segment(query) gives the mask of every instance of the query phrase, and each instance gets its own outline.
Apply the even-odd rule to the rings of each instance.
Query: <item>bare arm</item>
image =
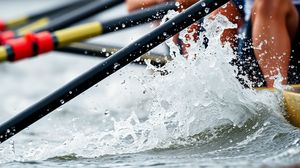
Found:
[[[229,21],[233,23],[238,25],[238,27],[237,29],[226,29],[222,35],[221,40],[223,43],[226,42],[230,42],[232,47],[235,47],[237,43],[236,36],[238,32],[238,29],[243,23],[243,20],[237,8],[234,4],[233,2],[228,2],[225,8],[220,8],[214,11],[211,16],[212,16],[213,19],[217,14],[221,14],[227,17]],[[199,0],[176,0],[181,4],[182,8],[186,8],[197,2]]]
[[[272,87],[274,82],[273,77],[278,74],[278,69],[284,79],[282,84],[287,84],[288,71],[289,67],[292,44],[292,42],[295,36],[298,26],[299,17],[296,9],[291,0],[287,0],[283,1],[279,0],[273,0],[269,1],[266,0],[262,1],[255,1],[252,11],[252,34],[253,46],[257,47],[254,48],[254,52],[266,81],[268,87]]]
[[[234,47],[237,45],[237,41],[236,36],[238,32],[238,28],[239,28],[241,27],[243,23],[243,19],[239,11],[233,2],[228,2],[225,8],[220,8],[216,10],[212,13],[212,17],[214,17],[218,14],[221,14],[227,17],[229,21],[235,24],[239,27],[235,29],[228,29],[224,31],[221,37],[221,41],[224,43],[225,42],[230,42],[232,47]]]

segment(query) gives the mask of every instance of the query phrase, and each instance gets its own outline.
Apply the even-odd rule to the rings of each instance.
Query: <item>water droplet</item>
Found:
[[[209,8],[205,8],[205,13],[209,13],[210,9]]]
[[[110,114],[110,112],[107,108],[104,113],[105,116],[109,116]]]
[[[63,108],[61,107],[59,108],[58,108],[55,110],[59,112],[63,110]]]
[[[101,52],[102,50],[102,52],[106,52],[106,48],[102,48]]]
[[[65,102],[62,98],[60,101],[61,104],[64,104]]]
[[[243,9],[243,6],[241,5],[239,5],[239,9]]]
[[[206,3],[205,2],[201,2],[201,6],[204,7],[206,6]]]
[[[119,63],[115,63],[114,65],[114,69],[116,69],[121,65]]]
[[[124,24],[122,24],[122,28],[125,28],[127,26]]]

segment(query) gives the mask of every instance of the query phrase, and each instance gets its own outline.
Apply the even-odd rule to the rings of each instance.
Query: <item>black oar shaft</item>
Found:
[[[85,56],[101,58],[106,58],[112,55],[121,49],[121,47],[119,47],[104,45],[88,43],[72,43],[71,45],[57,49],[56,51],[81,55],[81,56]],[[145,65],[145,60],[149,60],[152,65],[158,66],[162,66],[172,59],[171,58],[171,57],[160,54],[152,53],[151,54],[147,53],[140,57],[140,59],[134,61],[133,63],[141,65]]]
[[[141,55],[147,52],[163,42],[164,41],[198,20],[205,16],[212,11],[229,1],[230,0],[203,0],[203,1],[196,3],[185,11],[161,25],[153,31],[129,45],[91,69],[45,98],[28,108],[0,126],[0,142],[3,142],[14,135],[51,112],[62,105],[88,89],[111,74],[115,72],[137,58]]]
[[[38,12],[34,14],[29,15],[28,18],[30,20],[35,20],[45,16],[54,15],[58,12],[60,12],[67,9],[69,10],[70,9],[76,8],[82,6],[83,6],[87,3],[89,3],[88,1],[84,0],[75,0],[77,1],[68,2],[56,7],[48,9],[49,10],[44,10],[40,12]],[[91,1],[95,1],[93,0],[88,0]]]
[[[177,6],[176,6],[175,2],[169,2],[167,3],[155,6],[150,8],[142,9],[137,12],[131,13],[130,15],[123,17],[119,19],[113,19],[106,21],[101,22],[101,23],[103,27],[103,33],[107,33],[117,31],[115,30],[123,29],[127,27],[130,27],[141,24],[151,22],[151,21],[160,19],[166,14],[168,10],[176,10]],[[154,15],[153,11],[157,12]]]
[[[122,3],[125,0],[97,0],[87,5],[82,7],[77,10],[71,12],[55,20],[50,24],[42,28],[35,31],[33,32],[52,31],[53,31],[61,29],[69,26],[83,20],[105,10]]]
[[[87,2],[87,4],[82,6],[82,7],[65,14],[51,21],[51,23],[36,27],[35,28],[34,30],[30,30],[29,32],[37,33],[47,31],[51,32],[65,28],[82,20],[87,18],[104,11],[108,9],[124,2],[124,0],[96,0],[91,2]],[[13,32],[15,31],[7,31],[0,34],[0,42],[1,44],[5,44],[9,39],[15,39],[23,36],[25,34],[23,33],[28,33],[28,28],[26,31],[26,28],[24,32],[24,30]]]
[[[14,30],[16,35],[22,35],[26,33],[31,32],[38,29],[45,27],[47,25],[51,24],[52,21],[57,19],[68,13],[72,11],[74,11],[82,7],[91,3],[96,0],[83,1],[81,0],[79,1],[74,3],[74,5],[72,2],[72,5],[64,7],[65,8],[60,8],[54,12],[37,18],[32,21],[31,20],[27,23],[26,24],[15,28]]]
[[[13,29],[27,23],[47,16],[52,15],[63,10],[69,9],[81,6],[88,2],[86,2],[82,0],[77,0],[77,1],[65,3],[59,6],[54,7],[49,9],[46,9],[42,11],[27,15],[16,18],[8,21],[4,23],[6,27],[6,29]]]
[[[56,47],[60,47],[65,46],[73,42],[77,42],[89,38],[109,33],[129,28],[138,25],[160,19],[166,14],[168,10],[176,9],[175,3],[164,3],[166,4],[159,5],[155,7],[149,8],[144,9],[130,14],[126,16],[124,16],[107,21],[99,22],[95,22],[88,24],[80,26],[76,26],[72,28],[65,29],[53,32],[53,35],[57,38],[57,42]]]

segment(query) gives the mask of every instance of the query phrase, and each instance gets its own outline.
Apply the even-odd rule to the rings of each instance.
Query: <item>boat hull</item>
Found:
[[[300,128],[300,85],[297,85],[293,86],[295,89],[295,91],[285,91],[284,94],[285,101],[286,115],[287,120],[293,125]]]

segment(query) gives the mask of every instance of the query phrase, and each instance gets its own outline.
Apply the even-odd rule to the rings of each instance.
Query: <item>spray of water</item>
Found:
[[[219,15],[213,20],[207,18],[202,26],[208,31],[201,34],[209,39],[209,44],[207,48],[203,47],[202,37],[198,42],[186,41],[186,35],[194,33],[186,30],[180,33],[179,38],[190,45],[188,49],[189,56],[186,58],[180,54],[179,49],[172,39],[167,42],[170,48],[170,53],[174,60],[161,68],[156,68],[150,65],[147,68],[154,70],[153,74],[144,76],[140,81],[144,89],[144,93],[148,100],[141,106],[146,106],[148,111],[149,116],[144,120],[139,119],[134,111],[130,117],[124,120],[114,120],[114,125],[112,130],[105,132],[95,134],[87,141],[84,134],[75,136],[75,138],[66,143],[69,149],[73,149],[73,153],[82,156],[98,156],[108,154],[117,154],[143,151],[156,148],[166,148],[176,145],[187,145],[193,136],[228,124],[234,127],[240,127],[244,126],[246,122],[253,118],[257,117],[262,110],[280,116],[281,109],[278,97],[274,94],[267,92],[262,93],[251,89],[246,89],[242,87],[236,78],[236,68],[228,63],[235,57],[229,43],[221,44],[220,37],[225,28],[235,28],[236,26],[228,21],[226,17]],[[171,11],[168,16],[173,17],[177,12]],[[78,149],[78,144],[83,145]]]
[[[113,124],[111,129],[104,131],[95,130],[91,128],[84,131],[78,131],[72,134],[72,138],[68,138],[63,144],[57,144],[54,146],[46,143],[40,144],[40,148],[32,150],[28,155],[22,154],[22,160],[38,160],[71,154],[88,158],[112,154],[133,153],[158,148],[166,148],[186,145],[200,141],[199,138],[192,138],[197,135],[207,131],[212,132],[218,128],[226,126],[241,128],[250,120],[253,120],[264,113],[282,118],[282,109],[280,105],[281,99],[275,94],[268,92],[258,92],[253,89],[246,89],[240,84],[236,78],[237,67],[228,64],[235,56],[233,51],[228,43],[221,44],[220,37],[225,28],[235,28],[236,26],[228,21],[226,17],[219,15],[214,19],[205,19],[202,25],[206,31],[200,34],[200,39],[196,42],[190,41],[186,41],[185,35],[195,33],[185,30],[180,33],[179,38],[186,43],[190,43],[190,47],[186,50],[189,54],[187,58],[181,55],[178,46],[169,39],[167,43],[170,48],[170,54],[173,58],[172,62],[167,63],[164,67],[158,68],[148,65],[148,69],[155,71],[150,75],[146,75],[139,79],[143,92],[144,97],[140,104],[127,119],[112,119]],[[135,113],[142,109],[149,115],[141,118]],[[203,46],[203,36],[207,37],[209,41],[207,48]],[[170,11],[167,17],[173,17],[177,12]],[[245,143],[256,137],[246,138]]]

